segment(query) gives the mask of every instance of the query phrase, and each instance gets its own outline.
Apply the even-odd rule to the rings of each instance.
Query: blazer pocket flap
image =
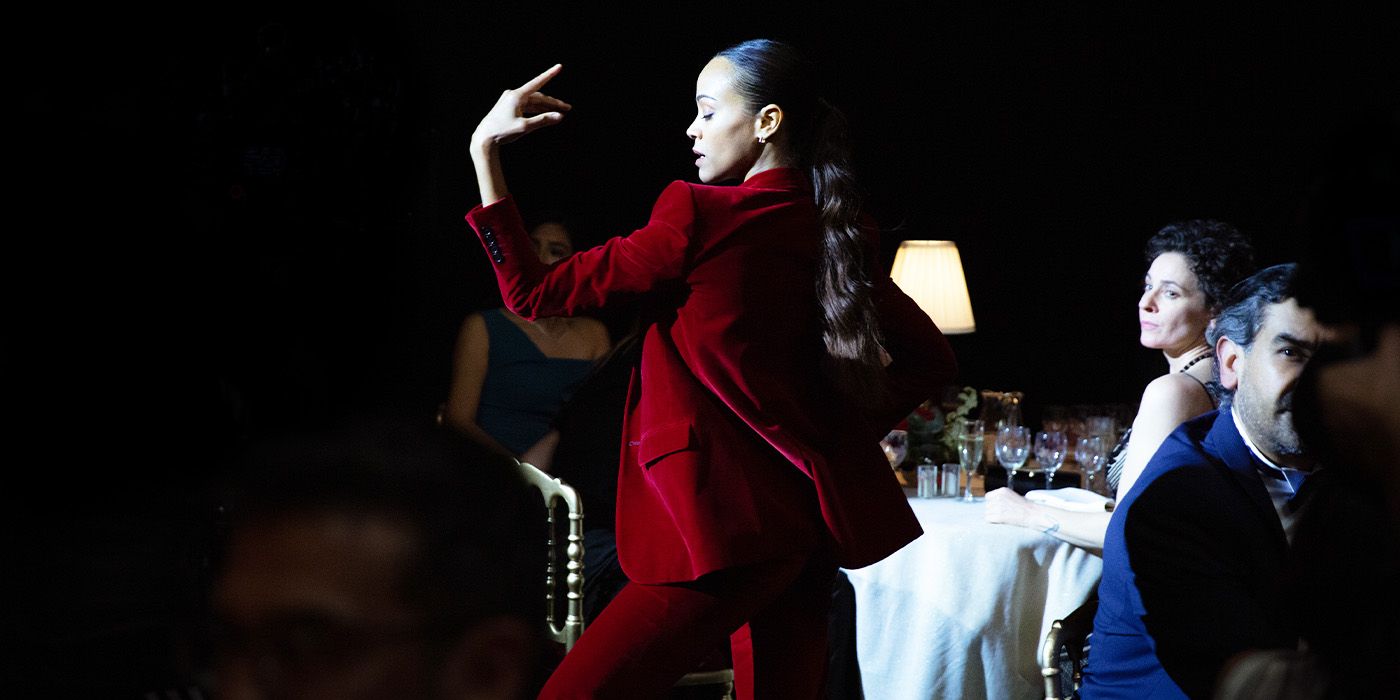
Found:
[[[638,457],[641,464],[648,466],[664,457],[680,451],[697,448],[696,442],[691,424],[687,421],[680,421],[659,426],[644,433],[638,448]]]

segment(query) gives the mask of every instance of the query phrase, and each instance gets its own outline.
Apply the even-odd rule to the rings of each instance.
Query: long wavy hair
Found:
[[[854,177],[845,116],[819,95],[814,69],[792,46],[774,40],[756,39],[738,44],[715,54],[733,65],[733,89],[755,113],[768,103],[782,107],[790,154],[798,159],[797,165],[808,174],[823,233],[816,288],[823,315],[823,339],[830,359],[829,368],[837,384],[850,398],[875,400],[884,386],[879,328],[873,300],[870,269],[875,252],[860,228],[862,198]]]

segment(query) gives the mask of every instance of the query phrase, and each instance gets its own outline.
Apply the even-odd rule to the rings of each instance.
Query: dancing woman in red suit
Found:
[[[562,69],[556,65],[519,88],[505,92],[472,134],[470,146],[483,201],[467,215],[490,255],[506,305],[525,318],[565,316],[606,305],[615,295],[644,293],[652,303],[639,368],[633,372],[625,417],[616,520],[619,556],[630,583],[585,633],[545,686],[542,697],[657,697],[728,637],[740,697],[821,697],[826,657],[826,610],[836,566],[860,567],[882,559],[921,533],[877,442],[893,424],[954,377],[956,364],[946,341],[926,315],[877,268],[877,233],[860,216],[840,115],[816,94],[816,80],[790,46],[758,39],[722,51],[697,77],[696,118],[689,127],[701,184],[674,182],[660,194],[646,226],[550,265],[539,262],[504,182],[500,146],[562,119],[571,106],[539,91]]]

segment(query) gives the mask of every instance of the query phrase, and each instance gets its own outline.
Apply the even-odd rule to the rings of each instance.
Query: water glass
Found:
[[[1004,425],[998,428],[995,445],[995,452],[998,460],[1007,473],[1007,488],[1013,488],[1013,483],[1014,472],[1022,466],[1029,457],[1031,445],[1031,437],[1029,428],[1018,425]]]
[[[941,482],[939,490],[940,495],[946,497],[959,497],[959,479],[960,467],[959,463],[943,463],[941,471]]]
[[[917,497],[922,498],[934,498],[940,495],[941,479],[941,466],[931,463],[922,463],[917,466]]]
[[[1048,430],[1037,433],[1035,440],[1035,453],[1046,478],[1046,489],[1052,489],[1054,475],[1065,459],[1068,451],[1067,436],[1063,431],[1055,430]]]
[[[1099,435],[1088,435],[1077,440],[1075,451],[1075,458],[1086,477],[1086,489],[1092,492],[1097,492],[1094,483],[1097,472],[1103,467],[1107,457],[1107,448],[1103,436]]]

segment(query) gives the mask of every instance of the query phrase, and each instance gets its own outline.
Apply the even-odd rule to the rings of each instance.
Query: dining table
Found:
[[[1053,622],[1080,607],[1096,587],[1102,571],[1101,555],[1032,529],[986,522],[980,477],[973,478],[974,503],[954,497],[918,498],[910,487],[905,494],[925,533],[882,561],[857,569],[842,569],[854,590],[856,655],[864,698],[886,700],[1044,698],[1044,687],[1039,662],[1041,646]]]

